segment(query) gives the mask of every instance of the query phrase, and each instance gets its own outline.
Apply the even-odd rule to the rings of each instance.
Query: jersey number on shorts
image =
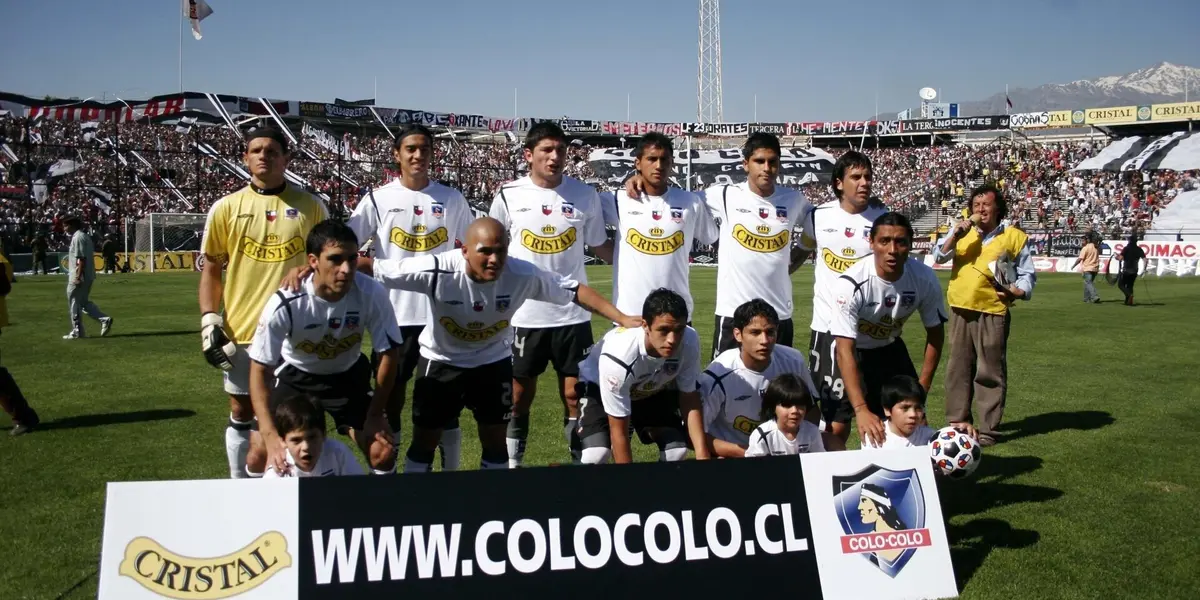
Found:
[[[521,336],[514,336],[513,347],[517,351],[517,355],[523,358],[524,354],[524,348],[527,336],[526,334]]]

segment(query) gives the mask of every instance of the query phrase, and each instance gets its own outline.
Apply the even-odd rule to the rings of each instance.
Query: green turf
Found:
[[[1142,307],[1124,308],[1114,287],[1100,289],[1106,303],[1085,306],[1078,277],[1042,276],[1033,301],[1016,309],[1011,335],[1007,443],[988,450],[975,480],[942,487],[957,574],[963,598],[1195,598],[1200,586],[1195,556],[1200,555],[1200,522],[1195,515],[1200,484],[1200,460],[1191,443],[1200,429],[1198,278],[1155,278],[1137,286]],[[218,375],[199,355],[195,274],[142,274],[100,277],[92,298],[117,321],[111,338],[61,341],[68,328],[63,277],[23,277],[7,300],[13,324],[0,335],[0,355],[44,420],[43,430],[21,438],[0,437],[0,539],[5,549],[0,565],[0,598],[94,598],[106,481],[224,478],[227,474],[223,437],[228,407]],[[555,381],[549,374],[541,380],[527,459],[531,465],[566,461]],[[715,269],[692,269],[698,329],[706,347],[711,337]],[[807,268],[795,276],[798,343],[806,345],[812,273]],[[464,418],[464,463],[477,465],[478,445],[470,418]],[[930,404],[930,423],[942,423],[941,371]],[[601,266],[588,271],[595,287],[608,291],[611,271]],[[653,460],[656,453],[635,443],[637,460]],[[911,331],[909,349],[919,350],[920,331]]]

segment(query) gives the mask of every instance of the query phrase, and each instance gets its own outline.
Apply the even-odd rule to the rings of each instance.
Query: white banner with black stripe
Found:
[[[1176,132],[1169,135],[1159,137],[1149,136],[1135,136],[1119,139],[1103,149],[1095,156],[1083,161],[1072,170],[1078,171],[1089,170],[1098,170],[1118,172],[1125,171],[1156,170],[1174,170],[1178,171],[1200,169],[1200,135],[1196,132]]]

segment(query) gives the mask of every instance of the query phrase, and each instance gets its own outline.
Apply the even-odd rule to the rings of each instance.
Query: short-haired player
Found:
[[[580,365],[580,407],[579,434],[583,444],[582,463],[603,464],[611,457],[618,464],[633,462],[629,431],[631,425],[643,444],[656,444],[661,461],[679,461],[686,457],[690,441],[697,459],[708,459],[710,454],[704,435],[700,392],[697,383],[700,366],[700,344],[698,334],[688,325],[687,305],[684,298],[672,290],[661,288],[650,293],[643,302],[641,327],[613,329],[591,348],[587,357]]]
[[[856,418],[860,431],[876,445],[885,441],[884,414],[880,391],[884,381],[898,375],[918,377],[901,335],[904,323],[917,312],[926,331],[922,368],[919,377],[920,384],[928,391],[940,360],[944,339],[944,324],[947,319],[940,284],[932,269],[909,256],[913,237],[912,227],[907,218],[900,213],[890,212],[877,217],[870,230],[872,256],[851,267],[834,281],[831,291],[834,301],[830,327],[836,346],[836,362],[843,376],[846,395],[833,416],[834,422],[842,424],[840,431],[848,434],[850,421]]]
[[[535,124],[529,130],[524,141],[524,159],[531,166],[529,175],[503,185],[491,203],[490,215],[505,225],[509,232],[509,255],[525,260],[553,273],[586,284],[585,245],[606,262],[612,262],[612,243],[608,240],[597,192],[591,186],[563,174],[567,148],[567,137],[557,124],[548,121]],[[578,306],[565,307],[530,299],[513,314],[513,418],[508,422],[507,439],[510,466],[516,468],[522,464],[530,426],[530,408],[536,395],[538,377],[552,364],[557,375],[559,393],[563,403],[564,434],[572,460],[579,462],[581,448],[577,433],[578,399],[575,388],[578,380],[578,365],[593,342],[590,313]]]
[[[795,375],[809,387],[809,393],[815,396],[816,390],[812,383],[808,367],[801,352],[790,347],[777,344],[780,320],[773,306],[763,299],[756,298],[742,304],[733,312],[732,329],[737,346],[723,352],[705,369],[700,378],[700,385],[704,398],[704,418],[706,434],[715,454],[720,457],[735,458],[743,456],[753,432],[760,423],[775,417],[763,415],[762,394],[770,381],[784,374]]]
[[[458,417],[464,408],[471,408],[477,423],[482,448],[481,469],[507,469],[506,426],[512,414],[512,316],[527,300],[537,300],[561,306],[576,304],[623,325],[637,326],[642,320],[623,314],[592,288],[542,269],[529,262],[508,256],[509,243],[504,225],[491,217],[482,217],[469,225],[462,250],[402,259],[364,260],[360,268],[371,271],[385,287],[420,292],[430,297],[431,321],[419,338],[421,358],[414,387],[412,417],[415,431],[405,459],[405,472],[428,472],[444,426]]]
[[[355,233],[339,221],[325,221],[314,226],[307,239],[306,250],[312,273],[302,281],[300,292],[278,290],[266,303],[249,352],[251,397],[269,464],[282,475],[288,468],[282,433],[272,418],[273,404],[293,395],[310,395],[316,398],[321,408],[332,416],[339,431],[354,439],[375,472],[384,473],[394,470],[395,450],[384,412],[395,379],[400,335],[386,291],[370,277],[355,271],[359,250]],[[381,357],[375,370],[362,351],[364,334],[370,334],[371,349]],[[263,472],[252,463],[247,467],[252,475]],[[372,377],[376,382],[374,394],[371,388]],[[269,383],[274,368],[274,387]]]
[[[275,406],[271,415],[286,448],[287,468],[282,473],[270,465],[263,478],[340,476],[345,475],[364,475],[365,471],[356,460],[351,450],[340,440],[327,438],[325,412],[318,406],[320,399],[311,395],[292,395],[281,400]]]
[[[816,401],[811,392],[810,383],[791,373],[785,373],[771,380],[762,394],[762,423],[751,433],[744,457],[753,457],[779,455],[791,455],[825,451],[822,432],[819,427],[805,420],[806,411],[816,409]]]
[[[247,477],[247,461],[262,466],[264,457],[259,455],[248,461],[255,413],[250,400],[250,360],[247,352],[265,303],[276,292],[278,284],[290,270],[306,263],[305,240],[313,226],[329,217],[326,206],[319,198],[286,183],[285,174],[290,157],[288,140],[280,130],[262,126],[247,135],[243,160],[250,175],[249,185],[214,202],[208,214],[201,249],[204,259],[199,285],[199,306],[201,314],[202,349],[208,363],[224,371],[224,391],[229,394],[230,414],[225,440],[231,478]]]

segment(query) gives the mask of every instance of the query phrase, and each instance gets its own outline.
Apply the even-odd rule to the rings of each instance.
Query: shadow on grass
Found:
[[[967,584],[992,551],[998,548],[1020,549],[1032,546],[1040,540],[1040,535],[1037,531],[1012,528],[1008,522],[998,519],[983,518],[970,521],[963,525],[948,525],[947,532],[951,545],[950,553],[959,591],[964,590]]]
[[[156,337],[173,336],[192,335],[199,334],[200,330],[177,330],[175,331],[151,331],[143,332],[121,333],[114,333],[105,337]]]
[[[107,413],[72,416],[41,423],[34,431],[41,431],[81,428],[156,421],[191,417],[196,415],[195,411],[184,409],[157,409],[119,413]]]
[[[995,508],[1013,504],[1046,502],[1062,497],[1064,492],[1056,488],[1007,482],[1013,478],[1042,468],[1043,459],[1032,456],[990,456],[985,454],[976,471],[968,481],[941,481],[938,486],[944,515],[947,522],[947,533],[951,546],[951,554],[959,590],[963,589],[994,548],[1024,548],[1039,542],[1040,534],[1036,531],[1015,529],[1006,521],[993,518],[978,518],[961,525],[952,525],[948,522],[955,516],[982,513]]]
[[[999,429],[1003,434],[1003,441],[1008,442],[1016,439],[1068,429],[1083,430],[1094,430],[1113,424],[1116,420],[1110,413],[1102,411],[1071,411],[1069,412],[1053,412],[1036,415],[1017,421],[1001,424]]]
[[[69,588],[55,597],[55,600],[63,600],[69,597],[71,593],[80,588],[98,575],[98,570],[89,573]]]

